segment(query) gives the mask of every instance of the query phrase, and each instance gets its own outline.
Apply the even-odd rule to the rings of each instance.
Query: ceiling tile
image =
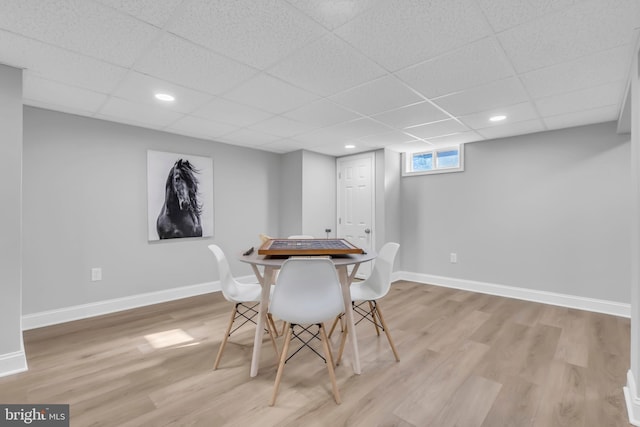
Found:
[[[395,71],[436,56],[445,52],[459,47],[490,34],[491,30],[476,3],[463,0],[433,0],[427,3],[420,1],[388,0],[360,15],[353,20],[336,30],[336,34],[390,71]]]
[[[613,105],[617,106],[621,97],[622,92],[625,88],[624,81],[620,81],[595,87],[552,96],[538,99],[535,100],[538,110],[543,117],[553,116],[585,110]]]
[[[360,116],[337,105],[325,99],[320,99],[284,114],[283,116],[293,119],[300,122],[307,123],[321,127],[328,126],[343,122],[349,121],[358,118]]]
[[[440,121],[417,126],[405,129],[405,132],[416,137],[426,139],[451,134],[468,131],[469,129],[464,125],[453,119]]]
[[[504,56],[493,38],[486,38],[435,58],[400,71],[395,74],[425,96],[431,98],[478,86],[514,75],[511,68],[505,60]]]
[[[160,1],[154,0],[95,0],[103,4],[114,8],[120,11],[135,17],[141,20],[159,27],[162,27],[172,15],[178,6],[183,3],[183,0],[164,0]]]
[[[235,126],[191,116],[184,116],[165,129],[168,131],[174,131],[196,137],[207,139],[212,139],[239,129]]]
[[[538,98],[563,93],[611,82],[626,76],[630,66],[630,47],[627,45],[583,57],[576,60],[544,68],[520,75],[520,77],[531,97]]]
[[[446,119],[451,118],[440,109],[426,100],[425,102],[415,104],[372,116],[377,120],[395,128],[401,129],[409,127],[433,122]]]
[[[572,5],[582,0],[477,0],[496,33],[504,30],[527,22],[539,17]]]
[[[524,134],[538,132],[546,130],[545,125],[538,119],[534,119],[532,120],[522,121],[514,123],[507,123],[503,125],[490,127],[478,130],[478,133],[488,139],[492,139]]]
[[[285,2],[274,0],[261,0],[259,7],[253,0],[220,0],[213,2],[209,0],[194,0],[188,4],[185,11],[173,22],[168,27],[169,31],[239,61],[261,69],[273,64],[308,43],[327,33],[324,28]]]
[[[424,101],[424,98],[418,95],[395,77],[391,76],[387,76],[359,86],[341,93],[330,98],[331,100],[363,115],[370,115],[396,109],[405,106]]]
[[[279,114],[299,107],[317,99],[317,96],[288,84],[280,80],[265,74],[260,74],[232,90],[224,94],[224,98],[258,108],[275,114]]]
[[[0,31],[0,43],[1,61],[6,64],[26,69],[32,75],[91,90],[95,92],[110,93],[127,73],[127,69],[113,65],[76,53],[4,31]]]
[[[606,122],[616,120],[618,117],[618,105],[611,105],[607,106],[565,114],[544,118],[545,123],[549,129],[557,129],[585,125],[595,123]]]
[[[219,94],[234,87],[240,83],[257,74],[257,70],[209,51],[172,35],[164,35],[141,60],[137,62],[134,68],[141,72],[195,89],[199,89],[212,94]]]
[[[306,148],[305,149],[322,154],[338,157],[344,156],[348,156],[364,152],[370,151],[373,149],[368,146],[357,146],[353,148],[346,148],[344,142],[325,142],[323,144]]]
[[[162,106],[164,108],[184,113],[188,113],[194,110],[212,100],[213,96],[182,87],[159,79],[135,72],[131,72],[114,93],[115,96],[125,99],[140,103],[145,103]],[[166,93],[172,95],[176,98],[174,102],[164,102],[156,100],[153,96],[157,93]]]
[[[513,123],[530,120],[538,118],[538,115],[533,105],[529,102],[525,102],[519,104],[497,108],[490,110],[459,117],[457,118],[472,129],[481,129],[489,127],[502,127]],[[489,118],[498,115],[505,115],[507,119],[497,122],[493,122],[489,121]]]
[[[367,118],[364,118],[342,123],[326,129],[334,133],[338,135],[335,139],[338,141],[343,141],[361,138],[367,136],[391,131],[392,129],[376,121]]]
[[[291,83],[315,93],[325,96],[329,96],[341,91],[384,75],[385,71],[378,65],[346,43],[333,35],[327,35],[305,47],[268,70],[269,73]]]
[[[279,153],[285,153],[299,150],[305,148],[299,142],[286,138],[284,138],[279,140],[260,145],[260,149],[266,150]]]
[[[275,116],[247,127],[250,129],[267,133],[284,138],[310,131],[318,127],[307,123],[303,123],[281,116]]]
[[[221,98],[215,98],[211,102],[192,112],[192,115],[199,117],[242,127],[253,124],[266,119],[272,116],[272,114],[247,106]]]
[[[405,143],[392,145],[385,147],[385,148],[400,152],[412,153],[431,150],[436,147],[432,144],[425,141],[421,141],[417,140],[419,141],[414,141]]]
[[[640,3],[636,0],[599,0],[579,3],[572,7],[498,34],[498,38],[517,71],[522,73],[578,58],[604,50],[610,49],[621,45],[621,40],[633,40],[634,29],[640,25]]]
[[[392,131],[389,127],[367,118],[364,118],[346,122],[330,127],[317,130],[310,132],[297,135],[291,139],[304,143],[320,145],[325,143],[336,142],[343,143],[352,140],[372,135]]]
[[[19,1],[1,0],[0,5],[0,28],[35,39],[59,46],[122,66],[130,66],[147,45],[159,35],[159,29],[131,17],[118,13],[112,9],[94,2],[79,0],[23,0]]]
[[[248,129],[241,129],[225,135],[224,134],[223,140],[231,142],[241,145],[246,146],[253,146],[265,144],[281,139],[276,136]]]
[[[159,106],[152,106],[148,104],[132,102],[121,98],[111,97],[101,109],[99,115],[109,120],[122,121],[126,123],[138,124],[142,126],[157,128],[162,128],[168,126],[183,115],[179,113]]]
[[[436,147],[442,147],[479,141],[485,138],[475,132],[471,131],[466,131],[453,134],[445,135],[428,139],[428,142],[432,144]]]
[[[505,105],[511,105],[526,101],[528,97],[521,84],[516,78],[509,78],[485,85],[449,95],[434,99],[433,102],[452,115],[457,116],[466,115],[477,112],[490,110]]]
[[[286,0],[291,4],[328,29],[333,30],[349,21],[355,17],[383,0],[352,0],[348,1],[340,0],[325,0],[321,1],[313,0]]]
[[[26,104],[35,105],[32,101],[38,102],[38,105],[48,105],[48,108],[60,107],[64,107],[73,111],[83,111],[87,113],[95,113],[108,97],[106,95],[83,89],[40,78],[28,72],[24,75],[23,92],[23,97]]]
[[[392,132],[387,132],[373,135],[361,138],[354,141],[354,144],[360,145],[363,144],[370,147],[375,148],[386,147],[384,146],[405,143],[417,140],[415,137],[400,131],[390,131]]]

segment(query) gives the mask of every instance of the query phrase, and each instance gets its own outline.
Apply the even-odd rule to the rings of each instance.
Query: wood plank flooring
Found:
[[[567,426],[629,426],[622,389],[629,366],[630,319],[403,281],[395,283],[381,306],[402,360],[396,363],[384,335],[376,337],[374,328],[364,323],[357,326],[363,375],[353,375],[348,352],[336,372],[343,403],[337,406],[332,397],[329,378],[324,363],[309,351],[303,351],[286,364],[276,407],[268,407],[275,377],[276,359],[271,344],[265,336],[259,375],[252,379],[249,373],[254,328],[246,326],[231,337],[217,372],[211,369],[232,307],[219,293],[201,296],[25,332],[25,347],[30,371],[0,379],[0,403],[70,403],[71,426],[409,426],[544,427]],[[340,333],[332,337],[334,352],[338,347]]]

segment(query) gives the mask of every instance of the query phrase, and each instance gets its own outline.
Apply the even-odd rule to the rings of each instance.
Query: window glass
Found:
[[[413,155],[413,171],[425,171],[432,170],[434,165],[433,162],[433,153],[429,152],[430,153],[422,153]]]
[[[448,150],[446,151],[442,151],[437,153],[437,168],[455,168],[459,166],[459,154],[458,150]]]

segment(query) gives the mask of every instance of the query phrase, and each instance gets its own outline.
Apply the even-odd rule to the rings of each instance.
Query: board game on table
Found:
[[[259,255],[279,256],[316,255],[332,255],[361,254],[365,252],[361,249],[344,239],[268,239],[258,250]]]

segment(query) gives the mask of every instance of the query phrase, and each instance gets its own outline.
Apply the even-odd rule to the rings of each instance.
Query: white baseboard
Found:
[[[27,362],[26,357],[24,350],[21,351],[0,355],[0,377],[7,376],[23,372],[28,370]]]
[[[190,297],[217,291],[220,291],[220,282],[216,281],[142,294],[69,307],[26,315],[23,315],[22,320],[23,330],[27,330],[102,315],[144,306]],[[238,278],[239,281],[244,281],[243,278]]]
[[[626,304],[615,302],[535,290],[439,276],[401,271],[393,272],[393,280],[405,280],[513,298],[586,310],[630,318],[630,304]],[[220,291],[220,281],[216,281],[114,299],[25,315],[22,318],[23,330],[27,330],[116,312],[149,305]],[[236,278],[239,281],[248,283],[255,282],[255,277],[250,275]]]
[[[630,318],[631,314],[631,308],[630,304],[571,295],[536,290],[468,280],[424,274],[400,271],[394,273],[394,280],[405,280],[482,293],[566,307]]]
[[[627,374],[627,386],[623,387],[624,394],[626,403],[629,421],[632,425],[636,426],[640,426],[640,398],[638,395],[635,380],[633,374],[630,369]]]

